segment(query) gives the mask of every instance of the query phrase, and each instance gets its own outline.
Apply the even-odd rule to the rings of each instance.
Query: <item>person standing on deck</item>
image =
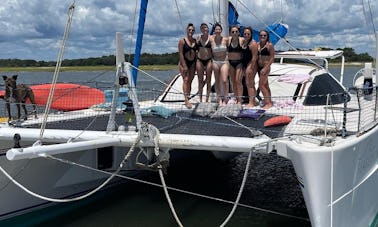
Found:
[[[229,73],[231,80],[233,93],[236,98],[236,103],[237,103],[241,104],[242,98],[243,87],[242,86],[242,54],[243,48],[242,50],[242,45],[244,42],[244,38],[240,37],[239,34],[239,30],[238,26],[234,25],[232,25],[230,31],[231,35],[229,38],[229,43],[227,47],[228,55],[228,60],[230,65],[229,68]]]
[[[257,64],[257,70],[259,77],[259,87],[264,97],[264,109],[268,109],[268,108],[272,107],[271,92],[269,86],[268,78],[270,71],[271,64],[274,62],[274,56],[275,52],[273,44],[269,41],[269,33],[265,30],[261,30],[259,36],[260,40],[258,44],[257,55],[258,53]]]
[[[208,25],[206,23],[202,23],[200,27],[201,33],[202,33],[197,39],[197,47],[198,47],[196,67],[198,79],[198,90],[200,101],[201,103],[202,101],[204,82],[206,82],[207,91],[206,92],[206,102],[209,102],[209,98],[211,90],[212,63],[212,50],[211,45]],[[204,76],[206,73],[206,77],[204,81]]]
[[[228,95],[228,80],[229,66],[227,49],[228,39],[221,35],[222,31],[222,27],[218,22],[214,26],[214,31],[215,35],[210,38],[212,48],[213,58],[213,69],[215,77],[215,87],[218,99],[219,106],[225,106],[227,103],[226,98]]]
[[[243,49],[243,57],[242,61],[245,78],[246,85],[248,93],[248,103],[245,108],[251,108],[255,106],[256,89],[255,86],[255,77],[257,70],[257,62],[256,64],[257,56],[257,44],[255,40],[253,40],[253,29],[249,26],[244,28],[243,36],[244,38],[244,42],[242,47]]]
[[[179,40],[178,46],[179,62],[179,70],[183,78],[183,83],[182,87],[184,95],[185,101],[185,105],[188,109],[192,109],[192,103],[188,100],[191,92],[191,85],[195,74],[196,66],[196,54],[197,48],[196,41],[193,37],[194,31],[195,33],[195,28],[193,24],[189,23],[186,30],[187,34],[184,38]]]

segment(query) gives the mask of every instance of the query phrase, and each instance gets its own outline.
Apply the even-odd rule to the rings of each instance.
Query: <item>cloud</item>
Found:
[[[331,0],[321,3],[317,0],[258,0],[250,1],[232,1],[239,13],[239,20],[242,24],[249,25],[258,30],[263,28],[267,25],[280,20],[289,25],[289,31],[286,38],[295,48],[306,49],[320,47],[338,48],[351,47],[358,53],[366,52],[373,56],[375,55],[375,46],[372,23],[377,27],[378,23],[378,1],[336,0]],[[0,58],[12,58],[46,60],[56,60],[67,19],[68,8],[73,0],[3,0],[0,6]],[[77,0],[71,30],[65,53],[65,58],[83,58],[114,54],[114,41],[116,31],[122,32],[124,36],[124,44],[126,52],[133,52],[134,48],[140,3],[136,0],[121,1],[111,0]],[[145,26],[143,47],[142,52],[155,53],[168,53],[177,51],[177,43],[185,34],[185,28],[188,22],[192,22],[198,27],[201,22],[214,23],[217,19],[217,1],[208,0],[177,1],[173,0],[157,0],[149,2]],[[278,43],[277,48],[290,48],[282,43]],[[372,9],[372,18],[368,10]]]

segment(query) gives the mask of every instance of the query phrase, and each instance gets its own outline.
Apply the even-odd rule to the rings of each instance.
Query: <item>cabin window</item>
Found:
[[[107,169],[111,168],[113,165],[113,147],[104,147],[102,148],[98,148],[97,151],[97,165],[99,170]]]
[[[324,73],[314,78],[313,82],[312,82],[310,87],[309,87],[307,95],[302,105],[327,105],[327,95],[330,94],[330,100],[331,104],[339,104],[344,102],[344,96],[343,98],[344,89],[330,74]],[[350,96],[348,96],[347,101],[350,101]]]

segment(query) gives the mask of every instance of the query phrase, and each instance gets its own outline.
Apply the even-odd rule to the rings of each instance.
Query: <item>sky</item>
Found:
[[[290,27],[286,36],[289,46],[281,40],[276,46],[277,51],[296,48],[301,49],[314,49],[318,47],[338,48],[351,47],[358,53],[367,53],[375,58],[375,44],[374,27],[378,30],[378,0],[329,0],[325,1],[313,0],[233,0],[232,2],[236,7],[239,13],[239,22],[243,25],[248,25],[259,31],[270,24],[281,21]],[[0,7],[0,59],[29,59],[49,61],[53,61],[57,59],[68,17],[68,8],[75,1],[71,0],[2,0]],[[115,54],[115,34],[120,31],[123,35],[125,52],[130,53],[134,52],[140,0],[76,0],[72,23],[63,58],[72,59],[107,56]],[[197,37],[199,30],[199,26],[202,22],[213,23],[217,20],[217,12],[218,4],[216,0],[149,0],[145,26],[142,53],[168,53],[177,52],[177,46],[178,40],[185,36],[186,25],[190,22],[195,23]]]

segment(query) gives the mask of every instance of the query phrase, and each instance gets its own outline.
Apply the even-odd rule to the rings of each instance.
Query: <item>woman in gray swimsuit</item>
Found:
[[[197,48],[196,41],[193,37],[195,30],[193,23],[189,23],[187,27],[187,33],[184,38],[179,40],[178,46],[179,60],[179,70],[183,78],[183,83],[182,87],[184,95],[185,101],[185,105],[188,109],[192,109],[192,103],[190,103],[189,98],[191,90],[191,85],[195,74],[196,52]]]
[[[228,89],[228,77],[229,67],[227,51],[227,47],[228,39],[221,35],[222,31],[222,26],[218,23],[216,23],[214,33],[216,34],[211,37],[211,42],[213,57],[213,69],[215,77],[215,87],[217,94],[218,98],[218,102],[220,106],[225,106],[227,103]]]

